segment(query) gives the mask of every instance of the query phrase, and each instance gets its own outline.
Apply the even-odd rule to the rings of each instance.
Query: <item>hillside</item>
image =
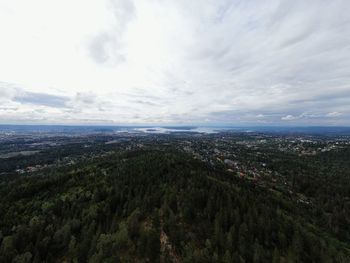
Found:
[[[256,186],[222,171],[211,169],[204,164],[194,160],[188,155],[175,151],[146,150],[148,151],[136,151],[104,157],[88,163],[80,163],[73,167],[53,169],[30,176],[2,182],[0,189],[1,239],[0,262],[89,262],[302,262],[348,262],[350,258],[348,244],[340,242],[331,234],[313,223],[313,215],[301,206],[276,192]]]

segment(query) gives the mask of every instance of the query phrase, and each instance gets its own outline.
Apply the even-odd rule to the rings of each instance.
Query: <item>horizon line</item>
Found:
[[[77,123],[73,124],[69,123],[0,123],[0,126],[45,126],[78,127],[223,127],[232,128],[263,127],[277,127],[300,128],[305,128],[309,127],[318,128],[350,128],[350,125],[325,125],[317,124],[313,125],[307,124],[309,125],[297,124],[269,124],[265,125],[253,124],[240,125],[228,124],[219,124],[221,123],[211,124],[196,123],[186,124],[179,124],[163,123],[165,124],[157,123],[137,123],[127,124],[123,123],[113,124],[103,124],[91,123],[87,124],[81,123]]]

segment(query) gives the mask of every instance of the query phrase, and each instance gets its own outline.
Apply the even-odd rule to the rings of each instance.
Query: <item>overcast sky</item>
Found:
[[[0,123],[135,124],[143,123],[261,125],[279,124],[294,125],[350,125],[350,0],[340,0],[191,0],[0,0]]]

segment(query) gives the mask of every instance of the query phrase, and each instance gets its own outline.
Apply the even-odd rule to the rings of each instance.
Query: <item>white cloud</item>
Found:
[[[281,118],[281,120],[285,121],[289,121],[298,119],[300,117],[291,115],[287,115]]]
[[[331,112],[327,114],[326,113],[326,117],[332,117],[330,118],[338,117],[342,116],[342,113],[338,112]]]
[[[0,81],[7,84],[0,86],[0,100],[4,107],[15,107],[19,109],[5,114],[0,111],[0,122],[22,120],[24,111],[27,120],[40,118],[36,110],[44,110],[46,122],[67,122],[104,121],[114,123],[153,122],[224,122],[232,124],[261,121],[272,123],[287,121],[294,123],[308,123],[350,125],[350,36],[345,32],[350,32],[350,2],[346,0],[317,1],[257,1],[220,0],[188,1],[155,0],[145,1],[121,0],[49,0],[0,0]],[[28,96],[15,100],[17,92],[22,92]],[[51,102],[45,105],[39,101],[46,98]]]

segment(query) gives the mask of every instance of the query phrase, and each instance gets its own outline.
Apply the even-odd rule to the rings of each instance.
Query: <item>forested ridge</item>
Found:
[[[14,179],[3,179],[0,184],[0,262],[268,262],[350,262],[350,255],[348,233],[341,233],[349,228],[340,220],[328,226],[323,222],[326,217],[321,209],[308,207],[272,189],[263,188],[236,177],[222,170],[217,170],[201,162],[195,160],[189,155],[173,150],[164,151],[151,149],[115,154],[89,161],[81,162],[73,166],[56,168],[41,171],[31,176],[20,176]],[[306,183],[300,183],[295,187],[307,187],[313,174]]]

